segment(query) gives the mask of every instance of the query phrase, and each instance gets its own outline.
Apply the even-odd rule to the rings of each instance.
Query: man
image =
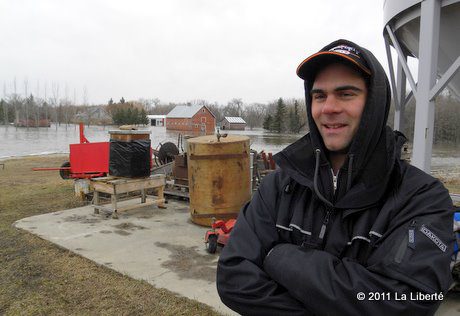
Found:
[[[384,70],[371,52],[349,41],[339,39],[303,61],[296,72],[304,81],[310,133],[291,145],[275,156],[279,169],[265,178],[252,200],[241,211],[229,242],[220,256],[217,274],[217,288],[223,302],[238,313],[248,315],[416,315],[433,314],[441,302],[442,296],[452,282],[449,264],[453,250],[452,217],[452,203],[447,191],[439,181],[400,159],[400,149],[405,140],[401,133],[392,131],[386,124],[390,103],[390,89]]]

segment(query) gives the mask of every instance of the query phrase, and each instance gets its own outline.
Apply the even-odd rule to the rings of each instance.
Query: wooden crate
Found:
[[[129,130],[116,130],[112,131],[109,131],[111,141],[112,140],[113,140],[125,142],[130,142],[136,140],[149,140],[150,138],[151,131]]]

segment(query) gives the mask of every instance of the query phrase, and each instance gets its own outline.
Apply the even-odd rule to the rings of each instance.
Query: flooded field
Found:
[[[69,144],[79,143],[79,130],[78,125],[62,125],[57,127],[53,125],[49,128],[18,128],[11,126],[0,126],[0,136],[2,140],[0,144],[0,159],[11,157],[33,155],[57,153],[69,153]],[[237,131],[225,131],[225,133],[238,134],[246,135],[250,137],[251,147],[257,151],[264,150],[268,152],[276,153],[291,143],[303,136],[302,134],[284,134],[268,133],[261,129],[253,129],[255,130]],[[179,132],[173,131],[168,131],[163,127],[145,127],[140,129],[151,130],[152,147],[155,148],[161,143],[169,141],[177,144]],[[85,126],[85,136],[91,142],[100,142],[109,140],[109,131],[116,129],[114,126]]]
[[[77,125],[66,125],[57,126],[53,125],[49,128],[18,128],[11,126],[0,126],[0,159],[5,159],[9,157],[50,154],[55,153],[69,153],[69,144],[79,143],[79,129]],[[265,132],[262,128],[253,130],[239,131],[225,131],[226,133],[247,135],[250,139],[251,147],[258,151],[264,150],[267,152],[277,153],[285,147],[303,136],[303,134],[281,134]],[[435,145],[433,149],[432,165],[433,173],[451,176],[460,176],[460,147],[449,145]],[[146,127],[142,129],[151,130],[152,147],[156,148],[160,143],[164,143],[169,141],[177,144],[179,132],[172,131],[168,131],[163,127]],[[109,140],[109,130],[117,129],[113,126],[85,126],[85,136],[91,142],[100,142]]]

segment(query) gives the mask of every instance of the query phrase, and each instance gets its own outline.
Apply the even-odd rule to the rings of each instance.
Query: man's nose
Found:
[[[338,102],[336,101],[338,101],[333,95],[329,95],[326,99],[324,104],[322,110],[323,113],[328,114],[339,113],[341,110],[341,108]]]

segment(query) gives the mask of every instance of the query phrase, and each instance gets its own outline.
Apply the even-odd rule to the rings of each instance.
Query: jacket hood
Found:
[[[315,168],[318,163],[318,169],[320,182],[318,188],[322,195],[338,208],[364,207],[378,202],[385,192],[389,180],[396,156],[395,143],[395,137],[404,137],[399,134],[395,136],[386,124],[390,106],[391,92],[388,80],[382,66],[371,52],[348,40],[337,40],[324,47],[321,51],[327,50],[339,45],[346,45],[353,46],[359,49],[371,72],[368,82],[368,94],[358,130],[352,141],[348,150],[347,158],[339,173],[339,190],[336,194],[332,194],[331,168],[327,159],[327,150],[312,116],[310,91],[314,81],[308,78],[304,81],[306,104],[310,132],[298,141],[292,144],[275,156],[275,160],[280,167],[288,172],[299,183],[310,186],[313,182],[315,174]],[[316,160],[315,153],[320,156]]]

